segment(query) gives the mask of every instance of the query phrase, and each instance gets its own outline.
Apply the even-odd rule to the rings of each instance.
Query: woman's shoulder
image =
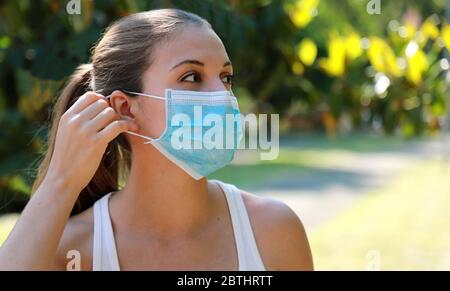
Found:
[[[92,258],[93,236],[94,226],[93,209],[92,207],[80,213],[70,217],[66,225],[58,247],[56,259],[57,259],[56,264],[58,268],[66,270],[69,269],[75,269],[88,270],[92,269]]]
[[[278,200],[259,196],[240,190],[245,205],[250,219],[257,244],[263,260],[268,270],[312,270],[313,266],[312,257],[308,240],[303,224],[295,212],[287,205],[283,202]]]

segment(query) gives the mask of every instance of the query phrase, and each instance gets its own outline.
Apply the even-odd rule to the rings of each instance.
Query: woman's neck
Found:
[[[151,145],[133,146],[131,170],[125,187],[117,193],[115,198],[111,200],[111,212],[120,217],[120,224],[137,231],[146,231],[151,230],[156,235],[162,237],[170,237],[189,234],[199,230],[211,219],[213,200],[209,192],[207,179],[196,180],[166,158],[156,149]]]

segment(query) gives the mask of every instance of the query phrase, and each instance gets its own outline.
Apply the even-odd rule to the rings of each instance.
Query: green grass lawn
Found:
[[[450,270],[450,163],[441,161],[429,161],[412,168],[393,181],[382,190],[367,194],[351,208],[320,228],[311,235],[310,239],[316,268],[322,270],[363,270],[375,268],[378,262],[381,270],[430,270],[441,269]]]

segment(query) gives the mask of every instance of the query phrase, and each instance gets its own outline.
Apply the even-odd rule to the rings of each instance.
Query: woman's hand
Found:
[[[130,130],[137,130],[137,126],[129,121],[119,120],[119,115],[110,107],[106,98],[92,92],[88,92],[79,98],[63,115],[58,126],[53,153],[47,173],[43,181],[31,198],[9,236],[0,249],[0,270],[39,270],[58,269],[54,262],[57,248],[72,208],[80,192],[90,181],[98,168],[108,143],[121,133]]]
[[[54,150],[47,174],[50,180],[60,182],[67,187],[73,189],[73,192],[79,193],[90,181],[98,168],[108,143],[121,133],[128,130],[137,131],[137,125],[132,122],[124,120],[120,120],[120,117],[109,104],[108,100],[101,95],[91,92],[87,92],[82,96],[63,114],[58,126],[55,142]]]

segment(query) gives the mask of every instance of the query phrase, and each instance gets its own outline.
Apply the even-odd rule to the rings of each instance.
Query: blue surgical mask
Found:
[[[181,90],[166,89],[164,97],[126,91],[124,92],[165,101],[166,111],[166,128],[162,135],[156,139],[129,131],[128,133],[147,139],[146,144],[151,144],[167,158],[197,180],[208,175],[230,163],[233,159],[242,137],[241,116],[236,98],[227,91],[204,92]]]

